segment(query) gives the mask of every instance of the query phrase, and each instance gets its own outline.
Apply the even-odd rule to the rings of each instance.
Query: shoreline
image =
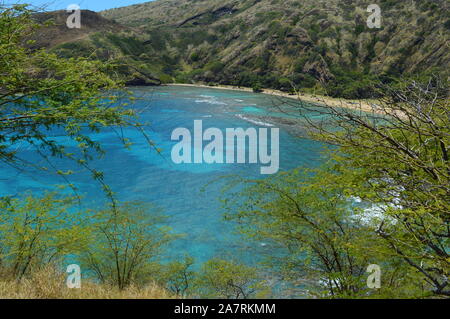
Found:
[[[290,94],[282,91],[271,89],[262,89],[261,95],[263,94],[303,101],[306,102],[318,104],[326,106],[338,107],[361,111],[375,113],[383,115],[386,114],[379,109],[377,107],[376,101],[372,100],[351,100],[340,98],[336,98],[320,95],[315,95],[306,93]],[[239,87],[228,85],[223,85],[211,86],[203,84],[192,84],[170,83],[165,86],[182,86],[204,88],[239,91],[253,93],[254,93],[251,88],[243,87]]]

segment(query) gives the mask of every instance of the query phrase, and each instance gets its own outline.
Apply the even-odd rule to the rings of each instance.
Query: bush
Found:
[[[191,62],[196,62],[200,60],[200,56],[198,52],[195,52],[191,54],[189,58]]]
[[[55,193],[48,193],[38,197],[31,195],[26,195],[20,198],[0,198],[0,271],[12,278],[19,280],[48,263],[62,260],[65,255],[77,253],[85,246],[88,240],[88,228],[85,221],[87,216],[85,212],[80,211],[71,213],[69,209],[76,203],[76,197],[60,197]],[[82,238],[80,234],[86,235]]]
[[[310,88],[314,87],[317,82],[315,78],[309,74],[299,73],[295,74],[294,73],[293,79],[294,85],[299,88]]]
[[[112,205],[99,212],[92,219],[93,225],[92,240],[87,250],[83,251],[81,258],[83,268],[89,270],[103,283],[122,289],[134,284],[140,285],[147,284],[152,275],[159,271],[159,259],[162,247],[169,242],[172,238],[167,227],[161,226],[166,217],[162,215],[151,206],[135,202],[116,205]]]
[[[190,83],[190,81],[188,75],[184,73],[179,73],[181,74],[176,75],[175,80],[176,83],[181,83],[183,84]]]
[[[258,275],[255,269],[242,264],[240,264],[220,259],[213,259],[203,264],[203,265],[196,282],[196,286],[201,298],[216,298],[239,299],[247,299],[253,297],[259,292],[259,294],[264,293],[264,285],[258,277]]]
[[[279,79],[278,80],[278,89],[285,91],[293,91],[293,84],[291,80],[287,78],[283,77]]]
[[[328,83],[326,88],[329,95],[336,97],[340,97],[350,99],[358,99],[375,98],[377,95],[374,88],[377,81],[376,76],[361,72],[357,71],[345,71],[339,68],[335,68],[332,71],[336,78],[329,83]]]
[[[263,92],[262,87],[260,83],[256,83],[252,85],[253,92],[255,93],[259,93]]]
[[[357,36],[364,32],[366,28],[365,25],[361,24],[359,24],[355,26],[355,28],[354,32],[356,36]]]
[[[444,27],[449,30],[450,30],[450,19],[449,19],[444,23]]]
[[[218,61],[214,61],[209,63],[205,66],[205,70],[213,72],[215,74],[219,73],[223,70],[224,66],[224,65],[222,62]]]
[[[159,76],[160,81],[164,84],[173,83],[173,78],[170,76],[166,74],[163,74]]]

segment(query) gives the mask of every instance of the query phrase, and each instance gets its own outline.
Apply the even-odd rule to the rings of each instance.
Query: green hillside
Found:
[[[388,81],[392,78],[416,74],[447,71],[450,62],[449,37],[450,21],[448,13],[449,1],[380,0],[379,4],[382,10],[382,24],[380,29],[369,29],[366,22],[370,14],[366,11],[369,1],[311,0],[246,0],[242,1],[224,0],[159,0],[142,4],[105,11],[100,15],[125,27],[119,32],[101,32],[91,34],[88,38],[61,44],[57,48],[61,54],[69,56],[76,52],[94,55],[101,59],[114,59],[121,62],[120,73],[127,74],[128,84],[143,84],[156,82],[147,79],[157,78],[163,82],[201,82],[238,85],[251,87],[256,85],[289,91],[293,85],[303,89],[325,86],[329,95],[352,98],[370,97],[371,92],[368,88],[377,80]]]

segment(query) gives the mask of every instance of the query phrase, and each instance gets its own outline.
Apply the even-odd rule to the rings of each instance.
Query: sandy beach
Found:
[[[260,93],[285,98],[300,100],[307,102],[335,107],[341,107],[350,109],[359,110],[381,114],[386,114],[377,107],[376,101],[372,100],[351,100],[338,98],[334,98],[326,96],[301,93],[295,94],[291,94],[277,90],[269,89],[262,89],[264,90]],[[247,92],[254,92],[251,88],[222,85],[212,86],[200,84],[169,84],[169,86],[186,86],[197,87],[212,88],[226,90],[231,90]]]

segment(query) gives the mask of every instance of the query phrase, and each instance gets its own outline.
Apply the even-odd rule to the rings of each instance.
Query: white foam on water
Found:
[[[244,116],[241,114],[236,114],[236,116],[243,120],[247,121],[254,124],[261,126],[273,127],[275,125],[268,123],[264,122],[253,119],[248,118]]]
[[[198,103],[206,103],[216,105],[227,105],[227,103],[220,101],[218,101],[216,97],[207,95],[198,95],[203,99],[196,99],[195,102]]]
[[[227,105],[227,103],[222,102],[214,100],[204,99],[202,100],[195,100],[196,103],[206,103],[216,105]]]

